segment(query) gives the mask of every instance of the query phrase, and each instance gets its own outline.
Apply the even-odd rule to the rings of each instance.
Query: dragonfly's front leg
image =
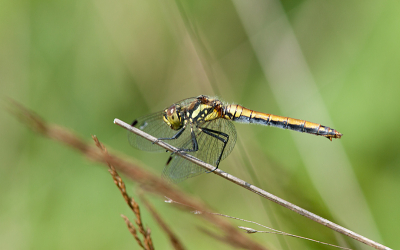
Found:
[[[193,152],[198,151],[198,143],[195,134],[193,130],[193,128],[191,125],[191,136],[192,144],[193,148],[191,149],[186,149],[182,148],[177,150],[178,151],[173,152],[169,158],[166,164],[167,165],[171,162],[172,158],[173,155],[178,152]]]
[[[193,152],[198,151],[198,145],[197,140],[195,134],[193,130],[193,127],[191,123],[191,136],[192,144],[193,148],[191,149],[180,148],[177,152],[179,151],[184,152]],[[155,143],[160,140],[173,140],[179,138],[182,134],[186,128],[186,125],[182,127],[175,135],[170,138],[158,138],[157,141],[153,142],[154,143]],[[173,154],[176,153],[175,151]]]
[[[183,126],[179,131],[170,138],[156,138],[158,139],[151,144],[154,144],[158,142],[158,141],[165,140],[172,140],[176,139],[180,137],[184,131],[186,127],[187,126]],[[168,150],[165,151],[168,152]]]
[[[224,143],[220,154],[216,162],[216,168],[209,172],[212,172],[219,168],[218,167],[222,157],[224,151],[227,144],[229,140],[229,135],[225,133],[219,131],[213,130],[206,128],[201,128],[201,131],[208,135],[213,137],[219,140]],[[221,138],[224,137],[226,138]]]
[[[157,141],[154,142],[154,143],[160,140],[173,140],[179,138],[180,134],[181,136],[182,134],[186,128],[186,126],[183,126],[177,133],[170,138],[158,138]]]

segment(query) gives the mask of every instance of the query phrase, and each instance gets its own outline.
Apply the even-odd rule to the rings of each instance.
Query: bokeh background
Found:
[[[258,111],[304,119],[335,128],[344,134],[342,139],[331,142],[321,137],[254,125],[236,124],[239,141],[230,156],[220,164],[220,168],[287,200],[394,249],[399,249],[400,217],[400,135],[398,128],[400,121],[400,3],[396,1],[254,1],[194,1],[78,0],[62,1],[40,0],[30,1],[6,0],[0,2],[0,99],[11,97],[38,113],[48,121],[67,127],[89,142],[91,133],[97,135],[110,149],[130,156],[154,173],[160,174],[169,154],[153,154],[139,151],[130,147],[123,129],[113,124],[113,119],[118,118],[130,122],[135,118],[162,109],[179,100],[203,94],[216,96],[229,103],[237,103]],[[1,108],[0,151],[0,242],[2,249],[139,249],[120,217],[121,213],[132,216],[104,166],[89,161],[75,151],[31,132]],[[251,193],[211,174],[205,174],[178,184],[180,188],[205,202],[218,212],[258,222],[286,232],[357,249],[371,249]],[[156,208],[189,249],[231,249],[198,231],[197,226],[213,229],[194,215],[183,212],[157,197],[150,197]],[[319,244],[282,236],[260,234],[249,236],[272,249],[333,249]],[[151,228],[156,249],[171,249],[165,235],[143,207],[144,223]],[[130,182],[130,192],[135,195],[136,186]],[[238,225],[254,227],[248,224],[233,222]]]

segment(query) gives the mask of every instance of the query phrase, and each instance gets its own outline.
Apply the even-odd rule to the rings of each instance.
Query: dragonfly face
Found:
[[[168,140],[168,143],[174,146],[180,150],[192,155],[197,158],[218,168],[220,161],[227,157],[233,149],[236,141],[236,131],[232,121],[244,123],[255,123],[268,126],[272,126],[322,136],[331,140],[334,138],[339,138],[343,135],[335,130],[319,124],[297,119],[258,112],[235,104],[226,105],[217,99],[202,95],[197,97],[185,99],[172,105],[164,110],[135,120],[132,125],[147,133],[152,135],[160,140]],[[163,176],[173,182],[178,182],[205,172],[205,169],[180,157],[176,154],[172,154],[167,163],[163,172]],[[128,139],[131,145],[142,150],[164,152],[164,149],[140,137],[133,133],[128,132]]]
[[[184,123],[182,119],[181,108],[179,105],[174,104],[164,111],[163,119],[166,124],[172,129],[174,130],[178,130],[182,128],[184,125]]]

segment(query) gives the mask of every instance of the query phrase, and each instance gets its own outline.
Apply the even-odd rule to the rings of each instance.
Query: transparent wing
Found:
[[[182,107],[185,107],[192,103],[193,101],[197,99],[197,97],[192,97],[188,98],[181,100],[174,104],[178,104]]]
[[[155,113],[136,119],[136,124],[133,126],[157,138],[170,138],[178,132],[178,131],[172,129],[164,122],[163,117],[163,111]],[[161,152],[165,151],[162,147],[158,146],[139,136],[133,133],[128,131],[128,140],[130,145],[138,149],[146,151]],[[184,144],[187,139],[188,134],[186,132],[178,138],[180,139],[172,140],[166,140],[166,142],[176,147],[180,148]],[[193,97],[176,102],[182,107],[185,107],[195,100],[197,98]]]
[[[178,132],[169,127],[163,120],[163,112],[156,112],[158,113],[151,114],[140,118],[134,121],[135,127],[157,138],[169,138]],[[150,141],[129,131],[127,132],[128,140],[131,146],[141,150],[157,152],[162,152],[166,150]]]
[[[205,169],[177,155],[171,155],[172,159],[165,167],[163,171],[163,177],[175,183],[185,180],[186,178],[193,177],[207,171]],[[188,153],[205,162],[215,166],[217,160],[222,150],[224,143],[220,140],[202,132],[198,129],[194,128],[199,149],[195,152],[188,152]],[[202,128],[206,128],[224,133],[229,135],[229,139],[222,156],[221,160],[225,158],[230,154],[234,147],[236,142],[237,136],[235,128],[231,121],[223,119],[217,119],[200,125],[198,126]],[[193,148],[190,133],[190,129],[186,129],[185,133],[185,142],[178,148],[185,149],[189,149]]]

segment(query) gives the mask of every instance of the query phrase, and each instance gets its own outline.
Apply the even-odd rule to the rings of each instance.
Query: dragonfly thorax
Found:
[[[164,122],[174,130],[178,130],[182,128],[183,126],[183,122],[181,114],[181,108],[179,105],[175,104],[174,104],[167,109],[164,112],[163,118]]]

